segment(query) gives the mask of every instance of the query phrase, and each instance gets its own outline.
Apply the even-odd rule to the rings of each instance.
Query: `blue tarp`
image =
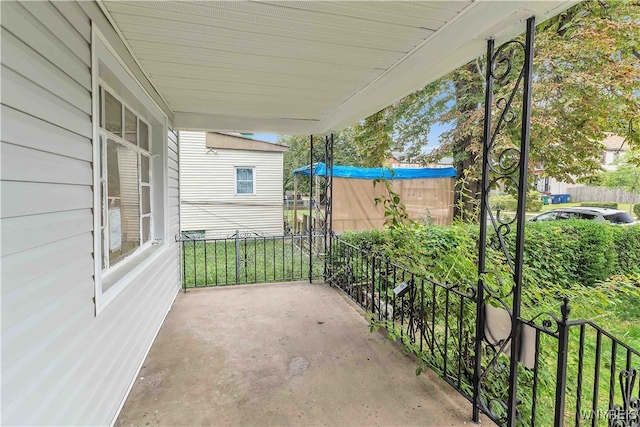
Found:
[[[456,177],[456,171],[454,167],[438,168],[371,168],[334,165],[333,168],[333,177],[361,179],[368,179],[372,180],[382,178],[389,180],[415,179],[422,178],[435,178]],[[313,165],[313,172],[314,176],[327,176],[327,168],[324,163],[320,162]],[[294,170],[293,175],[299,174],[306,176],[310,176],[310,167],[307,165]]]

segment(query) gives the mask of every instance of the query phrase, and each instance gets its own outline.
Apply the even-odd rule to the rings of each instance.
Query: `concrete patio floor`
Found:
[[[326,284],[286,283],[193,290],[179,294],[141,370],[116,424],[121,425],[213,425],[273,426],[290,425],[361,426],[459,426],[470,424],[471,404],[428,370],[417,378],[414,358],[403,353],[400,347],[377,332],[371,333],[362,311],[339,291]]]

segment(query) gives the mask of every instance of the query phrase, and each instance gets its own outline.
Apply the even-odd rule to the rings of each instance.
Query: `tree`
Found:
[[[290,147],[289,152],[285,153],[283,164],[283,177],[285,190],[293,190],[293,177],[292,172],[297,168],[308,165],[310,161],[310,137],[301,135],[281,135],[278,140],[278,143],[286,145]],[[363,148],[354,147],[353,128],[348,128],[334,135],[334,163],[339,164],[355,166],[369,166],[371,162],[367,154],[367,150]],[[314,147],[313,162],[324,161],[324,156],[325,138],[322,136],[314,136]],[[307,177],[300,177],[300,184],[301,191],[307,191],[309,185]]]
[[[640,145],[640,133],[637,128],[640,115],[640,59],[637,54],[640,49],[640,2],[622,1],[605,2],[588,0],[539,25],[535,40],[534,85],[532,103],[530,169],[544,167],[546,175],[567,182],[573,182],[572,176],[591,175],[600,168],[600,145],[596,142],[605,138],[604,132],[613,132],[627,136],[631,144]],[[456,216],[466,220],[479,199],[484,90],[484,57],[463,66],[375,115],[385,119],[384,126],[378,125],[380,120],[369,118],[360,123],[355,136],[358,144],[369,141],[372,135],[383,133],[386,137],[378,137],[378,146],[385,149],[391,145],[387,139],[393,138],[397,147],[413,157],[420,156],[426,162],[447,155],[453,156],[454,164],[462,178],[456,186]],[[446,124],[452,129],[442,135],[439,147],[427,155],[423,154],[429,129],[436,123]],[[505,147],[517,145],[518,121],[505,132],[498,143]],[[496,89],[496,99],[507,94],[511,86],[508,80],[505,85]]]
[[[617,167],[615,171],[609,171],[603,174],[603,186],[611,188],[620,188],[626,191],[640,194],[640,150],[629,150],[615,162]]]

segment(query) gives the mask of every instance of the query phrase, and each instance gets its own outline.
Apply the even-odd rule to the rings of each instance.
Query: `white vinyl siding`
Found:
[[[1,232],[2,400],[2,425],[109,425],[113,420],[180,286],[179,249],[172,236],[179,231],[178,143],[175,133],[169,131],[168,164],[168,218],[170,235],[156,257],[145,265],[145,271],[96,316],[94,298],[91,84],[91,22],[86,10],[100,18],[101,30],[114,39],[115,33],[98,14],[100,8],[95,3],[57,2],[1,2],[2,32]]]
[[[180,131],[181,163],[180,167],[182,212],[181,223],[182,231],[205,230],[208,236],[233,234],[236,230],[263,233],[281,233],[283,229],[283,152],[272,152],[225,149],[207,150],[206,145],[206,133]],[[254,167],[254,195],[236,194],[235,187],[236,169]]]

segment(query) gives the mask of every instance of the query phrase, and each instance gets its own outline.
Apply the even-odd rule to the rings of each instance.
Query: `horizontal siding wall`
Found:
[[[1,2],[2,45],[1,166],[1,220],[2,425],[105,425],[112,422],[179,287],[179,246],[170,238],[140,280],[129,285],[96,318],[94,296],[91,88],[91,21],[78,3],[66,2]],[[169,145],[169,211],[178,205],[178,144],[176,134],[171,131]],[[168,218],[170,232],[179,231],[179,217],[176,213]]]
[[[206,148],[206,134],[202,132],[188,132],[180,131],[181,164],[180,169],[181,191],[181,226],[183,231],[204,230],[211,236],[234,234],[235,230],[263,233],[283,233],[283,154],[279,152],[267,152],[225,149],[216,149],[216,153]],[[235,195],[235,167],[243,166],[255,167],[255,195]]]

